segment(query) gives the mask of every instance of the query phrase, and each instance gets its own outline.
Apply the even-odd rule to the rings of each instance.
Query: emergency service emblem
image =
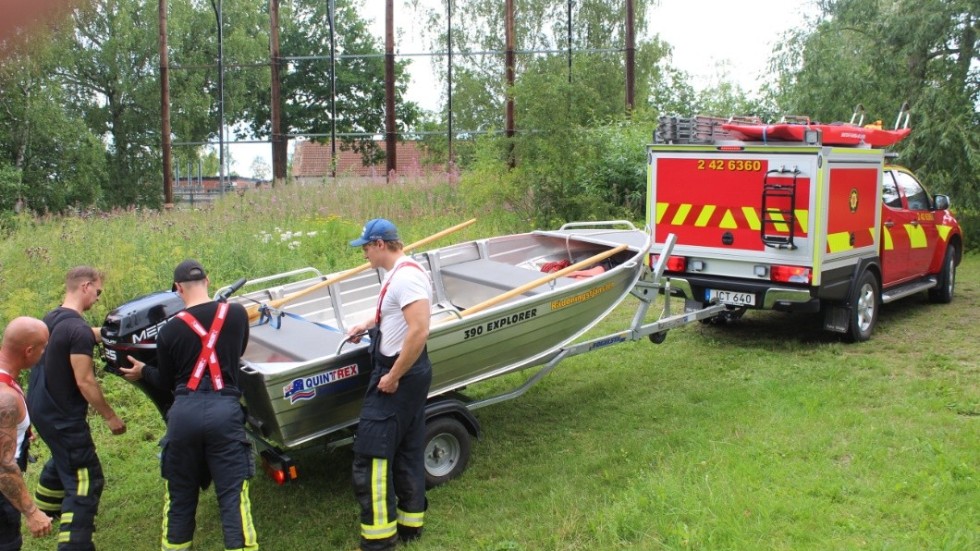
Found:
[[[299,401],[312,399],[316,396],[318,388],[338,381],[356,376],[358,373],[358,367],[356,363],[350,365],[314,374],[310,376],[294,379],[288,384],[283,387],[283,397],[289,400],[291,405]]]
[[[856,212],[858,208],[858,192],[856,188],[852,188],[849,198],[849,208],[852,213]]]

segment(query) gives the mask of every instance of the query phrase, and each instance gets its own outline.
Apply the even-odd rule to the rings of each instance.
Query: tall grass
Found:
[[[626,343],[569,359],[520,399],[476,411],[485,433],[474,445],[470,467],[460,479],[431,491],[425,538],[405,549],[424,551],[652,550],[785,549],[971,550],[980,548],[980,347],[973,318],[980,305],[980,256],[968,255],[961,266],[953,304],[932,305],[921,295],[885,306],[872,340],[851,346],[822,331],[815,317],[753,311],[734,326],[691,325],[671,332],[664,344]],[[113,305],[169,284],[171,266],[187,255],[200,257],[220,285],[241,277],[312,265],[328,271],[360,264],[360,254],[345,245],[367,218],[384,215],[398,222],[408,242],[477,215],[481,222],[447,241],[526,229],[518,219],[465,205],[452,185],[421,183],[393,187],[293,188],[229,198],[206,212],[129,213],[75,220],[21,220],[0,247],[3,283],[3,320],[24,312],[39,315],[59,301],[64,269],[81,261],[106,268],[110,275],[94,324]],[[100,549],[152,550],[158,548],[163,486],[159,477],[157,443],[165,427],[148,401],[128,383],[103,373],[102,382],[130,430],[114,438],[97,416],[91,419],[107,478],[95,541]],[[294,452],[302,478],[281,488],[259,474],[252,486],[253,511],[263,550],[351,550],[357,546],[357,509],[350,486],[351,450],[312,447]],[[212,490],[207,491],[199,508],[196,549],[221,549],[221,533]],[[530,373],[519,373],[481,383],[468,390],[475,397],[489,396],[521,384]],[[628,302],[595,330],[595,335],[624,328],[634,311]],[[304,234],[296,239],[262,241],[260,231],[275,235],[277,229]],[[25,550],[51,549],[54,540],[29,540]],[[48,452],[40,443],[34,449],[44,459]]]

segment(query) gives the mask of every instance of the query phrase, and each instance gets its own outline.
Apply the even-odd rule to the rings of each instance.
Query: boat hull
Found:
[[[545,232],[493,238],[414,255],[433,279],[434,293],[433,317],[427,347],[434,368],[430,398],[488,379],[546,362],[563,346],[589,329],[609,313],[632,290],[644,266],[646,234],[635,231],[576,240],[567,235]],[[266,439],[288,450],[355,425],[370,376],[370,362],[365,345],[344,344],[343,328],[367,318],[372,312],[383,274],[372,271],[334,285],[294,306],[296,317],[286,316],[252,327],[250,343],[243,360],[242,390],[249,412],[249,423]],[[611,248],[616,243],[627,243],[629,248],[610,258],[609,268],[598,275],[579,279],[561,277],[471,316],[466,311],[480,301],[547,275],[531,268],[556,260],[588,258]],[[262,291],[240,297],[244,303],[308,287],[318,280],[295,283],[273,293]]]

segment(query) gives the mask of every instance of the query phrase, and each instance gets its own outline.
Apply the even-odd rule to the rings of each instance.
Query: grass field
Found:
[[[956,296],[950,305],[929,305],[924,293],[884,307],[874,337],[867,343],[845,344],[811,316],[752,311],[735,326],[690,325],[671,332],[664,344],[628,343],[571,358],[519,399],[476,411],[485,433],[474,445],[470,467],[461,478],[430,492],[425,537],[407,551],[658,550],[662,549],[895,550],[980,550],[980,334],[974,321],[980,304],[980,255],[967,256],[959,269]],[[98,417],[90,418],[107,476],[95,540],[100,549],[141,551],[159,548],[163,487],[156,458],[164,424],[145,398],[121,379],[102,374],[104,388],[129,427],[127,434],[114,438]],[[351,550],[357,547],[357,508],[350,486],[351,450],[314,447],[296,452],[302,478],[282,488],[260,474],[254,481],[250,498],[263,550]],[[174,240],[155,253],[138,283],[144,292],[187,252],[200,250],[224,267],[240,262],[210,246]],[[222,549],[214,492],[207,491],[198,510],[196,549]],[[358,229],[371,204],[333,220],[327,210],[320,218],[296,216],[295,227],[336,224],[330,239]],[[468,389],[473,396],[488,396],[521,384],[530,372],[491,380]],[[626,328],[635,306],[631,298],[596,330],[596,334]],[[326,262],[300,250],[282,250],[279,264]],[[119,260],[116,289],[107,286],[108,303],[136,295],[118,279],[125,269]],[[435,225],[465,219],[467,213],[447,208]],[[53,549],[54,539],[29,540],[25,550]],[[6,282],[15,281],[21,268],[7,258]],[[499,228],[490,223],[474,231],[487,234]],[[329,262],[357,264],[356,255]],[[42,239],[42,246],[55,249],[64,246]],[[226,267],[227,282],[241,275]],[[44,460],[48,451],[39,444],[34,449]],[[420,226],[413,238],[432,233]],[[173,231],[162,223],[156,232]]]

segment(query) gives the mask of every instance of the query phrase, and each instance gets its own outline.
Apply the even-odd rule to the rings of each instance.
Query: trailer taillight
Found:
[[[665,271],[672,272],[682,272],[686,271],[687,265],[687,258],[682,256],[670,256],[667,260],[665,268]],[[652,254],[649,258],[651,268],[654,268],[660,256]]]
[[[770,279],[775,282],[792,283],[801,283],[810,284],[812,280],[812,271],[809,267],[774,265],[770,269]]]
[[[294,463],[291,458],[280,453],[277,453],[270,449],[262,451],[260,454],[262,466],[268,476],[278,485],[284,485],[285,483],[298,478],[298,472]]]

